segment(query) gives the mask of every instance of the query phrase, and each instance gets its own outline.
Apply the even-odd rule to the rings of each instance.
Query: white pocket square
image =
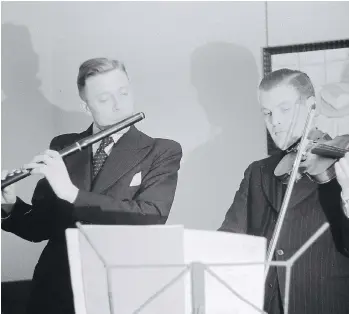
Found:
[[[134,175],[130,184],[130,186],[137,186],[141,184],[141,172],[139,172]]]

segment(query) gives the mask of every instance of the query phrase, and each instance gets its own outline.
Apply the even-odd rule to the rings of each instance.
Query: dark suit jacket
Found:
[[[349,220],[345,216],[342,210],[340,200],[340,187],[336,180],[320,185],[314,183],[305,176],[295,184],[284,223],[276,249],[281,254],[275,254],[274,260],[288,260],[327,220],[331,226],[295,263],[292,269],[289,314],[342,314],[349,313],[349,260],[348,256],[349,238]],[[219,231],[242,233],[266,237],[269,243],[282,202],[286,186],[279,181],[274,175],[274,170],[282,156],[277,155],[252,163],[246,170],[239,189]],[[271,267],[267,280],[265,298],[265,310],[269,313],[283,313],[282,306],[279,299],[284,300],[285,278],[284,268],[277,268]]]
[[[74,226],[77,221],[89,224],[138,225],[153,224],[164,224],[168,218],[176,190],[178,172],[182,155],[181,147],[177,142],[163,139],[154,139],[137,130],[133,125],[128,132],[122,136],[114,146],[109,157],[92,185],[91,183],[92,151],[91,147],[67,157],[64,160],[72,181],[80,190],[74,204],[58,199],[45,178],[39,181],[33,195],[31,207],[18,198],[10,216],[2,222],[2,229],[13,233],[29,241],[37,242],[45,240],[49,241],[43,252],[35,269],[33,280],[33,291],[29,306],[29,313],[37,314],[60,313],[69,314],[74,312],[65,237],[65,230]],[[50,149],[59,150],[92,133],[92,127],[80,134],[69,134],[58,136],[51,141]],[[142,181],[139,186],[129,186],[133,177],[137,172],[141,172]]]

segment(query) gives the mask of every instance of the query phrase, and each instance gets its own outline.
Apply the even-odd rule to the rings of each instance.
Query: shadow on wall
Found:
[[[33,50],[31,40],[28,29],[23,26],[19,26],[10,24],[3,24],[1,29],[2,33],[2,91],[6,97],[2,104],[2,158],[3,162],[2,167],[17,167],[12,163],[20,161],[28,161],[47,146],[54,132],[53,125],[53,113],[52,109],[53,105],[42,95],[39,89],[41,83],[37,76],[39,65],[38,55]]]
[[[205,111],[211,126],[210,139],[186,157],[179,174],[179,180],[175,199],[172,211],[168,221],[169,224],[184,224],[186,228],[204,229],[209,230],[218,228],[222,222],[225,214],[233,200],[237,188],[243,176],[243,172],[257,152],[263,152],[266,144],[255,139],[265,138],[263,133],[256,137],[256,133],[263,129],[263,121],[259,113],[259,107],[257,97],[257,88],[259,80],[259,74],[255,59],[249,50],[236,44],[223,42],[212,42],[196,49],[191,56],[191,81],[197,92],[198,101]]]
[[[2,42],[2,96],[5,96],[1,108],[2,113],[1,122],[2,137],[1,141],[2,155],[2,169],[17,169],[29,161],[36,155],[48,148],[50,142],[54,136],[58,135],[60,131],[59,126],[62,120],[66,126],[86,118],[86,129],[91,122],[90,118],[84,114],[64,111],[50,102],[40,91],[41,82],[37,75],[39,71],[39,57],[33,48],[29,30],[24,26],[5,23],[1,26]],[[20,239],[13,235],[3,232],[2,243],[2,281],[17,279],[30,278],[43,246],[44,245],[35,245]],[[32,176],[17,183],[17,193],[23,199],[30,202],[33,191],[39,176]],[[23,261],[18,259],[18,250],[26,257]],[[76,128],[76,132],[83,131]]]
[[[61,109],[52,103],[44,96],[40,90],[41,81],[37,76],[39,69],[39,57],[33,48],[29,31],[25,26],[7,23],[2,25],[2,91],[5,95],[5,99],[2,103],[2,153],[3,167],[19,167],[21,162],[28,162],[37,154],[48,148],[50,142],[53,137],[59,134],[60,130],[59,126],[61,121],[65,121],[66,125],[73,125],[77,121],[86,120],[86,129],[91,121],[85,114],[76,112],[67,112]],[[82,131],[77,128],[76,132]]]

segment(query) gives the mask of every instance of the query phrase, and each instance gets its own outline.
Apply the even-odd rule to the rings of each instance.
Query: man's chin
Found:
[[[102,124],[103,123],[98,123],[98,127],[101,131],[102,130],[106,129],[116,124],[129,117],[132,114],[128,115],[119,113],[121,114],[117,117],[114,116],[112,120],[106,121]]]
[[[113,121],[108,122],[110,123],[104,123],[102,126],[100,123],[99,128],[102,130],[104,130],[110,127],[123,120],[121,117],[120,119]]]
[[[285,138],[278,137],[274,137],[273,139],[275,144],[280,150],[284,150],[288,148],[288,143],[285,143]]]
[[[289,140],[286,144],[285,140],[274,140],[275,145],[281,150],[283,151],[286,150],[292,146],[298,139],[299,138],[294,138],[291,140]]]
[[[99,124],[98,123],[97,128],[101,131],[106,129],[112,126],[114,123],[109,123],[111,124],[102,124],[104,125]]]

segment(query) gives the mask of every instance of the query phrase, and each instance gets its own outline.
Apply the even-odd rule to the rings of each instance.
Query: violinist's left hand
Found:
[[[336,162],[335,166],[336,176],[339,183],[342,189],[342,196],[345,200],[349,199],[349,153],[345,153],[347,154],[337,162]]]

